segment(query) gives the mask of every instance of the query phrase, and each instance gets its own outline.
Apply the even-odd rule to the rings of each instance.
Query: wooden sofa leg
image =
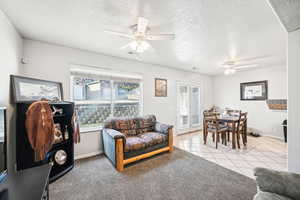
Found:
[[[169,132],[168,136],[169,144],[169,152],[172,152],[174,150],[173,143],[173,129],[170,129]]]
[[[116,142],[116,169],[121,172],[122,171],[124,170],[124,166],[123,162],[124,158],[123,143],[123,139],[117,139]]]

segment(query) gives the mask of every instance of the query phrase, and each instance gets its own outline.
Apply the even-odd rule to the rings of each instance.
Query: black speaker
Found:
[[[74,103],[61,101],[62,102],[49,102],[52,111],[56,111],[53,117],[55,125],[57,130],[59,130],[59,134],[55,134],[55,141],[51,149],[47,154],[45,159],[41,161],[35,162],[34,155],[34,151],[31,146],[28,139],[26,130],[25,125],[26,117],[26,113],[31,103],[16,103],[16,150],[17,166],[17,170],[22,170],[42,165],[50,162],[54,164],[53,165],[50,174],[49,182],[51,183],[61,177],[68,172],[74,167],[74,151],[73,134],[72,119],[74,112]]]

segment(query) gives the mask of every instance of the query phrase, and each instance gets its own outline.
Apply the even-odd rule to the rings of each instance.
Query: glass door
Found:
[[[191,127],[199,126],[201,123],[200,116],[201,118],[200,107],[200,88],[198,87],[192,86],[191,89],[191,99],[190,103],[191,109]]]
[[[200,87],[196,85],[180,83],[178,83],[177,86],[177,128],[179,133],[189,131],[191,131],[196,128],[200,126],[201,126],[201,119],[200,92]]]
[[[189,103],[190,99],[189,92],[189,87],[186,85],[178,85],[177,89],[178,109],[178,129],[185,129],[189,127],[190,125],[190,108]]]

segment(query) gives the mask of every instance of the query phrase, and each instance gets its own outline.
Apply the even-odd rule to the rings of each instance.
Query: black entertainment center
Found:
[[[49,183],[53,182],[71,170],[74,166],[74,154],[73,127],[74,103],[63,101],[62,83],[11,75],[11,79],[13,94],[13,100],[15,104],[16,122],[16,170],[20,171],[44,165],[50,163],[52,166],[49,177]],[[51,141],[47,140],[51,144],[50,148],[42,159],[36,160],[36,149],[34,149],[33,143],[43,142],[37,139],[34,141],[31,137],[35,136],[37,138],[43,132],[37,132],[36,126],[32,131],[34,135],[30,135],[26,126],[26,120],[34,124],[33,119],[28,118],[28,111],[35,102],[40,102],[47,102],[46,104],[49,109],[51,122],[54,126],[48,134],[50,134]],[[39,108],[34,115],[38,117],[39,113],[45,112],[44,108]]]
[[[34,151],[30,145],[27,135],[25,126],[26,114],[27,110],[31,103],[16,103],[16,113],[18,113],[16,121],[16,131],[17,163],[17,171],[22,170],[43,165],[47,163],[52,162],[53,165],[50,174],[49,181],[50,183],[54,181],[62,176],[69,171],[74,167],[74,148],[73,137],[72,118],[74,111],[74,104],[71,102],[63,102],[49,102],[51,108],[62,109],[63,113],[55,114],[53,117],[55,124],[59,124],[61,128],[62,136],[59,140],[54,143],[51,149],[47,154],[46,159],[35,163],[34,156]],[[57,156],[57,152],[65,152],[66,159],[64,163],[58,163]]]

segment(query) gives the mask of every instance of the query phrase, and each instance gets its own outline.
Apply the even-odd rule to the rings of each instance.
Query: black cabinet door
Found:
[[[0,200],[8,200],[8,191],[9,190],[5,189],[1,191],[0,192]]]

